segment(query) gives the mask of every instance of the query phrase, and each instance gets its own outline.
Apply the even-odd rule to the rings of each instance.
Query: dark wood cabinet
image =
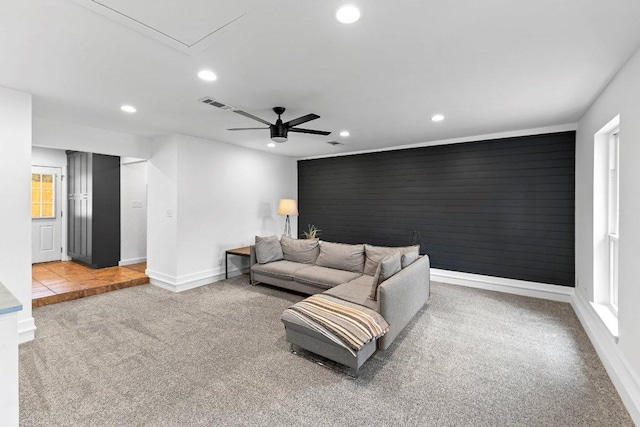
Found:
[[[120,258],[120,157],[81,152],[67,151],[68,163],[68,255],[74,260],[95,268],[102,268],[118,265]]]

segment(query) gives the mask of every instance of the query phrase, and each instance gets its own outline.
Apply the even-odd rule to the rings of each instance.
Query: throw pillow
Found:
[[[414,253],[413,251],[402,255],[401,262],[401,267],[404,268],[416,261],[419,258],[419,254],[417,250]]]
[[[379,264],[374,276],[372,288],[369,298],[375,301],[377,300],[377,290],[380,284],[401,270],[401,255],[399,251],[398,251],[384,258]]]
[[[320,250],[318,239],[294,239],[282,234],[280,242],[285,260],[308,264],[315,264],[319,254]]]
[[[363,273],[364,259],[364,244],[354,245],[328,242],[324,241],[320,245],[320,253],[316,262],[316,266],[331,268],[359,273]]]
[[[275,261],[281,260],[284,258],[282,248],[277,236],[269,236],[267,237],[255,236],[255,243],[256,259],[259,264],[264,264]]]
[[[401,255],[411,252],[418,254],[419,249],[419,245],[403,247],[384,247],[365,244],[365,255],[366,257],[364,269],[364,274],[371,276],[375,275],[377,267],[381,260],[387,256],[392,254],[397,251],[400,251]]]

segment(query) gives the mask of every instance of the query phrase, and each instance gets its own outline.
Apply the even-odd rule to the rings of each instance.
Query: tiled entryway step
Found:
[[[100,269],[93,269],[71,261],[59,261],[55,262],[34,264],[32,268],[32,308],[80,298],[129,287],[149,283],[149,278],[145,275],[146,263],[142,263],[119,267],[112,267]]]

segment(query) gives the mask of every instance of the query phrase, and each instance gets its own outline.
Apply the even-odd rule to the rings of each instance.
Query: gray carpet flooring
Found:
[[[290,353],[279,318],[282,310],[303,297],[265,286],[249,286],[247,276],[242,276],[175,295],[150,284],[35,309],[36,339],[20,347],[20,414],[22,426],[404,426],[632,426],[633,424],[577,318],[568,304],[435,283],[428,308],[421,311],[388,351],[375,353],[354,379]]]

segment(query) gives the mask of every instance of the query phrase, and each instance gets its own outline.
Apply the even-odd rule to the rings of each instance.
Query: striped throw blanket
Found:
[[[389,330],[389,326],[385,319],[378,313],[366,307],[350,303],[328,295],[317,294],[297,303],[285,310],[282,316],[292,315],[298,318],[313,329],[317,331],[346,348],[354,355],[366,344],[386,334]]]

